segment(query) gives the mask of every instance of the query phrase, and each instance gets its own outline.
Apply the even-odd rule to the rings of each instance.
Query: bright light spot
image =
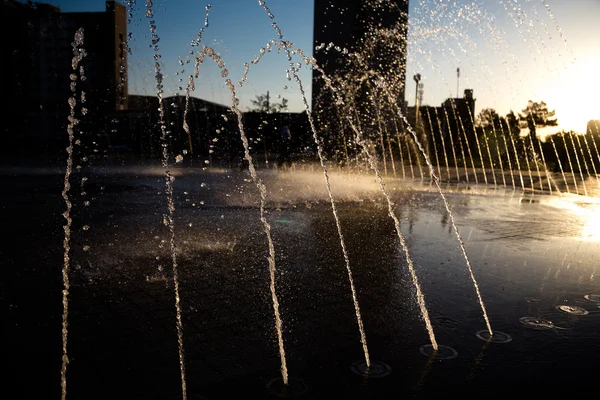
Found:
[[[564,210],[569,214],[575,217],[577,222],[581,227],[580,238],[583,240],[600,242],[600,199],[595,197],[589,197],[564,195],[560,197],[556,196],[551,196],[543,202],[544,204]],[[581,203],[582,199],[584,199],[584,203]]]
[[[591,211],[586,221],[582,231],[582,237],[587,240],[594,241],[600,241],[600,206]]]
[[[600,55],[590,54],[578,60],[574,63],[569,65],[556,79],[544,82],[543,87],[538,87],[540,98],[545,101],[550,110],[555,110],[559,125],[558,129],[554,128],[554,132],[547,131],[546,133],[554,133],[558,130],[571,130],[581,133],[585,133],[588,120],[600,119],[600,83],[598,76],[600,69]]]

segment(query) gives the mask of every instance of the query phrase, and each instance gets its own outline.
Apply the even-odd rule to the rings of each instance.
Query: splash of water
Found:
[[[458,113],[456,105],[454,99],[451,99],[452,109],[454,116],[455,120],[459,122],[458,132],[463,134],[462,138],[459,137],[459,141],[463,155],[464,160],[464,153],[462,141],[464,139],[465,146],[467,149],[467,153],[469,157],[474,176],[475,184],[479,183],[476,171],[475,164],[468,138],[467,137],[467,133],[464,125],[463,120]],[[468,168],[465,161],[466,173],[467,184],[468,182]]]
[[[450,218],[451,224],[460,246],[471,279],[473,283],[488,331],[491,337],[493,333],[477,281],[474,275],[470,260],[467,254],[465,245],[463,241],[455,221],[453,213],[440,185],[440,180],[435,171],[432,164],[415,131],[410,125],[398,106],[394,96],[387,87],[385,79],[374,71],[368,71],[376,77],[377,81],[377,87],[384,91],[389,102],[397,110],[397,114],[400,119],[404,121],[407,129],[412,136],[415,144],[419,149],[426,162],[427,165]],[[376,164],[372,157],[368,152],[363,140],[361,132],[355,128],[350,119],[350,124],[357,136],[357,141],[362,143],[371,167],[375,172],[382,191],[388,202],[388,210],[390,215],[396,224],[397,219],[394,215],[391,202],[385,191],[385,187],[382,179],[377,169]],[[313,68],[317,70],[322,76],[328,89],[332,91],[334,95],[339,96],[337,92],[320,68],[313,63]],[[423,300],[418,297],[419,305],[421,306],[423,315],[427,315],[426,323],[431,337],[433,334],[433,329],[429,330],[430,322],[428,318],[428,314]],[[396,226],[401,243],[403,243],[403,239],[399,227],[399,220]],[[418,281],[415,274],[413,277],[413,282],[418,288]],[[362,58],[358,55],[354,55],[359,63],[362,63]],[[414,270],[409,262],[409,269],[412,275]]]
[[[555,153],[561,173],[567,192],[570,193],[570,191],[568,183],[565,174],[560,157],[559,157],[557,149],[552,135],[550,135],[549,138]]]
[[[525,189],[524,181],[520,163],[516,146],[515,141],[513,135],[509,133],[510,142],[511,142],[514,153],[515,160],[519,174],[520,181],[522,190],[524,191]],[[510,127],[508,127],[509,132],[510,133]]]
[[[375,174],[381,191],[388,205],[388,214],[393,221],[398,238],[405,255],[412,282],[416,292],[416,299],[430,339],[433,348],[436,352],[439,347],[437,342],[426,305],[424,296],[405,240],[401,230],[400,222],[394,212],[393,204],[386,190],[384,181],[376,164],[376,161],[369,151],[368,146],[363,139],[361,130],[357,128],[352,120],[351,116],[346,116],[347,120],[352,130],[356,136],[356,141],[361,147],[364,155],[371,169]],[[338,100],[338,103],[344,103],[336,89],[332,86],[331,81],[320,67],[314,61],[304,57],[306,63],[312,64],[313,69],[318,71],[326,86]],[[408,124],[406,120],[403,121]]]
[[[176,323],[181,382],[182,394],[182,400],[187,400],[187,389],[184,354],[183,330],[181,306],[180,301],[180,293],[177,256],[175,242],[175,225],[174,218],[175,210],[173,190],[173,184],[174,178],[168,169],[169,165],[169,158],[167,141],[168,135],[165,118],[165,114],[163,100],[163,76],[161,70],[161,66],[157,59],[160,59],[158,41],[159,37],[156,31],[155,21],[151,20],[150,25],[154,44],[153,48],[155,52],[155,77],[157,84],[157,95],[159,106],[159,123],[161,131],[162,161],[162,165],[165,170],[165,183],[167,198],[168,215],[167,219],[169,230],[169,240],[172,264],[172,268],[174,287],[176,318]],[[153,17],[152,4],[152,0],[146,0],[146,6],[147,10],[146,15],[149,19]]]
[[[583,140],[585,144],[593,170],[598,186],[599,188],[600,186],[600,179],[597,172],[593,156],[592,157],[591,149],[587,140],[586,135],[581,135],[583,136]],[[594,143],[595,146],[595,142],[592,137],[592,140]]]
[[[484,159],[482,154],[481,147],[479,140],[479,136],[476,131],[475,124],[475,120],[470,107],[466,107],[468,111],[470,124],[473,130],[474,136],[476,140],[476,145],[482,165],[484,181],[486,185],[488,184],[487,173],[485,168]],[[497,185],[496,177],[494,167],[491,160],[492,160],[491,154],[486,134],[485,141],[488,157],[490,160],[492,175],[494,183],[494,186],[498,186]],[[475,173],[476,178],[478,173]]]
[[[366,366],[369,368],[371,364],[366,337],[353,277],[352,271],[348,254],[334,198],[331,191],[329,177],[321,143],[318,137],[316,128],[314,122],[302,83],[295,67],[291,67],[294,76],[299,88],[308,118],[314,141],[317,147],[317,152],[324,176],[325,183],[327,190],[341,246],[352,296],[354,308],[361,339]],[[289,49],[286,49],[289,58]]]
[[[278,340],[281,365],[281,371],[283,383],[287,386],[289,381],[283,336],[282,322],[279,310],[279,304],[276,291],[275,274],[276,270],[274,246],[271,235],[271,228],[265,216],[265,208],[267,193],[265,185],[258,177],[253,163],[253,159],[249,151],[249,143],[245,133],[242,121],[243,117],[242,112],[238,109],[239,100],[236,95],[234,86],[231,80],[227,78],[226,83],[231,93],[232,99],[232,109],[236,115],[238,120],[238,128],[240,131],[240,135],[244,148],[244,154],[245,158],[248,162],[250,173],[253,181],[259,190],[260,196],[260,219],[268,241],[269,254],[268,258],[270,279],[270,288],[275,319],[275,324]]]
[[[539,153],[541,156],[542,160],[542,164],[544,168],[545,175],[547,179],[550,195],[552,195],[552,185],[553,179],[551,174],[549,170],[548,169],[543,151],[542,146],[540,141],[538,140]],[[555,183],[555,187],[558,189],[558,188]]]
[[[589,177],[591,175],[585,155],[583,151],[583,146],[581,145],[580,136],[580,135],[575,134],[574,136],[577,142],[577,144],[581,153],[584,166],[586,173]]]
[[[510,172],[511,181],[513,189],[515,189],[516,188],[514,172],[513,171],[512,163],[511,158],[511,154],[509,149],[508,142],[506,139],[506,132],[505,134],[504,129],[501,125],[501,130],[504,147],[506,154],[507,158],[508,168]]]
[[[456,147],[454,142],[453,135],[448,135],[450,139],[450,144],[452,151],[457,181],[461,180],[460,179],[460,175],[458,167],[458,161],[456,153]],[[450,121],[447,109],[445,107],[443,111],[445,116],[447,126],[450,126]]]
[[[437,351],[439,347],[437,343],[427,308],[425,303],[425,299],[411,258],[408,249],[405,239],[401,232],[400,222],[395,214],[393,210],[393,204],[385,188],[385,184],[384,183],[373,156],[368,152],[367,147],[361,137],[358,142],[362,144],[365,155],[367,158],[370,166],[376,175],[379,186],[388,206],[388,214],[393,220],[396,232],[405,255],[412,282],[416,290],[417,302],[419,306],[421,314],[424,320],[429,337],[434,350]],[[361,131],[355,131],[359,133]]]
[[[68,139],[68,143],[67,151],[68,155],[66,169],[64,179],[64,186],[62,192],[62,197],[65,202],[66,210],[63,215],[66,221],[64,228],[64,236],[63,245],[64,249],[62,275],[63,282],[62,301],[63,308],[62,321],[62,354],[61,377],[61,399],[65,400],[67,393],[67,382],[66,378],[67,368],[69,361],[67,348],[68,330],[69,293],[70,287],[69,271],[70,269],[70,239],[72,219],[70,215],[72,204],[69,197],[70,183],[70,176],[72,172],[73,162],[74,130],[79,121],[75,117],[75,108],[77,103],[76,96],[76,83],[78,78],[76,74],[71,74],[72,79],[70,88],[72,95],[68,101],[70,109],[70,113],[68,119],[69,123],[67,127]],[[84,32],[83,28],[79,28],[75,33],[72,45],[73,56],[72,61],[72,69],[76,72],[86,53],[82,47],[84,42]]]
[[[195,64],[194,73],[190,75],[186,89],[185,104],[183,116],[183,128],[186,133],[188,137],[188,141],[189,151],[190,155],[193,155],[193,147],[192,136],[190,128],[188,122],[189,106],[189,102],[191,94],[195,89],[194,77],[198,78],[199,72],[199,61],[200,60],[196,59]],[[205,8],[205,16],[204,27],[202,27],[198,33],[198,37],[193,43],[194,46],[197,46],[201,43],[205,29],[209,26],[209,12],[213,4],[208,4]]]
[[[451,211],[449,204],[444,194],[440,185],[440,180],[433,167],[430,160],[418,139],[416,132],[412,129],[401,112],[397,107],[399,116],[404,119],[407,124],[407,129],[413,136],[414,141],[421,151],[430,170],[430,172],[450,218],[451,223],[460,246],[472,281],[474,285],[480,306],[482,310],[486,325],[491,337],[493,334],[492,329],[476,278],[475,278],[469,258],[466,251],[466,248],[454,219],[454,215]],[[387,93],[391,104],[395,103],[393,96],[389,93]]]
[[[318,137],[317,132],[307,99],[305,91],[296,67],[293,63],[289,46],[286,42],[282,41],[287,58],[291,65],[290,71],[298,85],[310,126],[314,141],[317,147],[317,152],[324,176],[325,183],[327,190],[341,246],[346,268],[354,306],[361,339],[366,366],[369,368],[371,364],[366,337],[353,277],[352,271],[338,214],[335,201],[332,193],[326,164],[321,143]],[[274,18],[265,2],[261,1],[261,5],[272,19]],[[277,32],[279,39],[283,38],[281,31],[274,22],[273,25]]]
[[[583,170],[582,170],[579,158],[573,137],[572,131],[571,133],[570,131],[566,134],[569,136],[571,143],[573,147],[573,151],[582,182],[581,182],[583,187],[584,193],[587,197],[588,194],[587,189],[585,182],[585,179],[583,175]],[[571,166],[571,171],[573,171],[572,164]],[[563,134],[563,139],[564,137],[564,132]]]
[[[244,157],[248,163],[248,168],[253,181],[259,190],[260,198],[260,218],[268,243],[269,256],[268,257],[270,281],[270,289],[273,307],[275,322],[275,327],[278,339],[278,344],[280,356],[282,378],[284,385],[288,386],[289,380],[283,335],[283,325],[279,309],[279,303],[277,295],[275,274],[276,274],[275,250],[271,234],[271,227],[266,218],[265,213],[265,208],[267,196],[266,186],[258,176],[254,165],[253,158],[250,153],[250,146],[243,124],[243,116],[239,106],[240,101],[236,94],[235,87],[231,79],[228,78],[224,81],[230,92],[232,104],[231,109],[236,115],[241,138],[244,149]],[[197,66],[204,61],[206,56],[212,59],[220,68],[224,68],[224,63],[216,52],[210,47],[204,46],[200,52],[197,61]],[[252,61],[253,64],[257,63],[265,52],[266,48],[261,48],[260,56],[256,59]],[[244,82],[249,69],[247,63],[243,79]],[[243,85],[243,82],[238,82],[239,86]]]

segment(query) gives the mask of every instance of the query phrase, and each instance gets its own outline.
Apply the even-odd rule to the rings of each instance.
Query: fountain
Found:
[[[2,167],[7,184],[3,193],[14,213],[4,215],[6,226],[16,226],[17,242],[30,246],[24,254],[8,245],[5,262],[8,333],[14,348],[5,352],[26,397],[127,398],[201,399],[250,397],[299,398],[385,398],[409,394],[426,398],[455,391],[463,394],[523,383],[549,384],[559,380],[584,386],[600,346],[595,333],[600,324],[600,288],[596,275],[600,238],[600,213],[597,136],[567,132],[540,139],[515,132],[515,121],[503,117],[479,126],[471,90],[462,98],[451,98],[441,107],[405,106],[406,64],[401,73],[388,67],[396,51],[422,53],[433,66],[433,57],[418,44],[432,35],[458,37],[480,65],[486,62],[470,38],[449,25],[447,30],[424,30],[425,19],[411,21],[396,1],[377,1],[374,14],[396,13],[394,24],[367,25],[361,44],[323,43],[312,54],[296,47],[272,4],[258,0],[273,36],[244,66],[243,76],[233,76],[234,66],[206,38],[214,7],[208,3],[187,63],[194,62],[182,97],[166,97],[165,46],[157,14],[165,12],[146,0],[143,15],[149,21],[156,90],[143,117],[154,121],[156,139],[140,137],[141,156],[132,160],[114,153],[115,145],[96,152],[98,144],[88,133],[87,83],[96,76],[88,71],[85,57],[94,57],[88,30],[78,29],[72,41],[66,165],[56,169]],[[256,69],[278,56],[285,58],[288,85],[295,85],[304,112],[294,115],[263,114],[256,125],[242,109],[242,99]],[[480,33],[493,29],[487,9],[477,2],[452,9],[450,2],[417,2],[435,24],[448,17],[481,23]],[[216,68],[229,103],[217,112],[198,112],[195,106],[204,69]],[[288,165],[274,166],[278,129],[288,123],[305,129],[295,144],[299,155]],[[521,22],[531,9],[546,35],[554,15],[544,0],[544,14],[530,1],[499,2],[509,16]],[[520,24],[520,30],[544,55],[547,37]],[[504,60],[514,56],[501,36],[491,37]],[[310,68],[314,76],[312,104],[303,73]],[[136,11],[134,0],[127,3],[130,24]],[[62,217],[65,221],[62,248],[58,239]],[[320,52],[336,60],[336,68],[327,62]],[[115,128],[114,137],[127,132],[129,128]]]

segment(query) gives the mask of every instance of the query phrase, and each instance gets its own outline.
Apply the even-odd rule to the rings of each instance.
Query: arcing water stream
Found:
[[[165,186],[166,190],[168,215],[166,217],[166,223],[169,229],[169,245],[171,257],[175,300],[177,337],[182,394],[182,400],[187,400],[187,387],[185,367],[182,315],[177,255],[175,241],[175,223],[174,219],[175,211],[173,183],[175,179],[169,171],[169,161],[168,134],[165,118],[165,112],[163,102],[163,75],[161,69],[158,41],[161,40],[156,32],[155,20],[150,20],[150,28],[152,35],[152,43],[155,54],[155,74],[159,112],[159,124],[161,132],[162,160],[162,165],[165,171]],[[152,0],[146,0],[146,17],[152,19],[154,13],[152,9]]]
[[[77,118],[75,109],[77,104],[77,88],[76,83],[78,79],[84,79],[83,75],[79,76],[74,73],[71,76],[71,96],[68,101],[70,109],[69,122],[67,127],[68,139],[67,155],[68,153],[62,196],[66,205],[66,210],[63,214],[66,221],[64,228],[64,236],[63,245],[64,249],[62,275],[63,282],[62,301],[63,308],[62,321],[62,355],[61,378],[61,399],[65,400],[67,395],[67,368],[69,363],[67,342],[68,338],[68,330],[69,300],[70,280],[69,276],[70,266],[70,253],[71,229],[72,219],[70,213],[72,208],[72,204],[69,198],[70,182],[70,176],[72,172],[73,164],[73,154],[75,138],[75,128],[79,122]],[[84,43],[84,30],[81,28],[76,31],[72,45],[72,50],[73,56],[71,65],[73,72],[77,72],[86,53],[82,46]]]

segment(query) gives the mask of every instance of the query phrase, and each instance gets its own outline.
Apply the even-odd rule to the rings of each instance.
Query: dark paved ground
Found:
[[[457,391],[468,397],[504,391],[552,392],[559,383],[572,392],[592,383],[600,350],[600,308],[582,296],[600,292],[597,270],[600,248],[599,207],[595,199],[571,196],[525,195],[483,187],[448,186],[445,190],[480,285],[494,329],[511,334],[512,343],[488,345],[474,336],[485,327],[464,259],[439,195],[430,187],[387,180],[410,252],[421,281],[438,341],[459,351],[457,359],[429,363],[418,348],[429,341],[417,309],[405,257],[377,186],[371,177],[332,175],[332,185],[351,262],[372,359],[390,364],[393,373],[385,378],[364,380],[350,371],[350,365],[363,357],[339,239],[324,188],[322,174],[262,172],[270,194],[267,211],[276,251],[277,278],[289,372],[307,383],[306,399],[350,398],[387,399],[409,394],[426,398]],[[105,168],[78,172],[72,178],[73,220],[69,330],[68,399],[181,399],[169,231],[162,222],[167,209],[161,169],[139,168]],[[273,398],[265,386],[279,375],[279,359],[268,284],[267,243],[259,219],[256,191],[245,172],[193,170],[175,171],[176,239],[181,294],[188,399]],[[15,399],[59,398],[60,392],[62,289],[64,202],[59,194],[63,187],[61,170],[2,169],[2,223],[5,228],[1,258],[3,278],[0,282],[5,369],[4,388]],[[518,323],[524,315],[552,320],[560,329],[533,330]],[[555,306],[566,304],[581,306],[590,312],[581,318],[560,312]]]

